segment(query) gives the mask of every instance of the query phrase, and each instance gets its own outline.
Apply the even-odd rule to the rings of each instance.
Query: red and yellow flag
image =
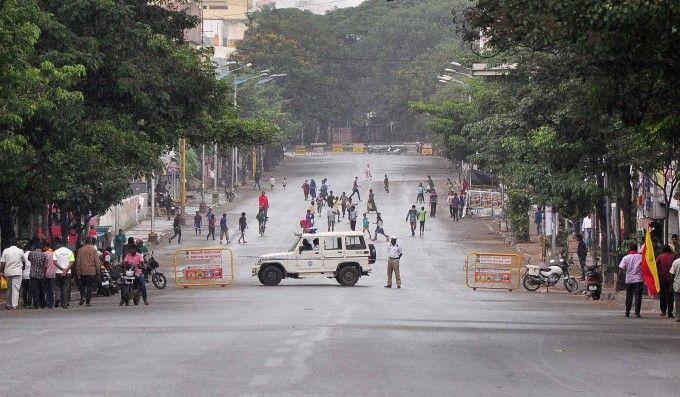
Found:
[[[649,229],[646,231],[645,242],[641,249],[642,259],[642,275],[650,296],[653,296],[659,294],[660,286],[658,274],[651,236]]]

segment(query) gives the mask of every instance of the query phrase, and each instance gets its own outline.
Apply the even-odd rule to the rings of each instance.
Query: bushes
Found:
[[[528,213],[531,206],[530,200],[527,194],[521,190],[511,189],[508,192],[508,201],[507,203],[508,217],[511,223],[512,234],[517,242],[525,242],[529,241],[529,229],[530,225]]]

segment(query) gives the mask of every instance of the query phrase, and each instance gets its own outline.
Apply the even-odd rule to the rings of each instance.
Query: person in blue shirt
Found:
[[[226,240],[227,245],[228,244],[230,243],[229,238],[227,220],[227,214],[223,213],[222,217],[220,220],[220,244],[224,243],[223,242],[223,238],[227,239]]]

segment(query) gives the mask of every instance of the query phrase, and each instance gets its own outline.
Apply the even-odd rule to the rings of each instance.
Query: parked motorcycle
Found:
[[[145,256],[145,264],[143,268],[143,273],[145,282],[149,282],[149,278],[154,286],[158,289],[164,289],[167,284],[167,278],[163,273],[159,271],[159,264],[153,256],[153,251],[151,253]]]
[[[550,287],[557,285],[561,279],[566,290],[571,293],[578,290],[578,282],[575,277],[569,275],[569,262],[562,257],[557,260],[553,259],[548,267],[543,267],[536,265],[526,265],[527,269],[523,277],[523,286],[528,291],[536,291],[542,286]]]
[[[586,266],[586,272],[585,276],[586,286],[584,293],[589,296],[594,300],[599,300],[601,296],[602,290],[602,285],[603,281],[601,273],[597,269],[597,264],[591,264]]]
[[[125,303],[126,306],[129,306],[130,299],[132,299],[134,305],[138,305],[141,298],[140,289],[137,282],[136,282],[133,269],[126,269],[122,275],[120,279],[121,293],[121,301]]]
[[[225,195],[228,202],[233,202],[233,201],[235,198],[235,193],[233,189],[229,188],[225,189]]]

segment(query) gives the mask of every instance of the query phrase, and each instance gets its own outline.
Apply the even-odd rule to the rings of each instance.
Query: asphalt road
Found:
[[[266,238],[256,236],[255,199],[241,200],[228,209],[231,227],[240,211],[247,211],[252,225],[246,245],[231,244],[236,256],[236,283],[229,288],[149,290],[151,306],[117,307],[117,298],[96,298],[91,309],[73,304],[71,309],[0,312],[0,395],[143,395],[314,396],[345,395],[398,396],[479,395],[567,396],[676,395],[680,390],[677,361],[680,356],[680,325],[644,311],[642,319],[624,319],[622,309],[559,293],[496,292],[472,291],[464,286],[463,261],[467,252],[500,249],[477,221],[467,219],[454,225],[440,207],[441,216],[429,221],[425,238],[410,237],[404,215],[415,197],[416,182],[431,174],[442,186],[449,167],[443,160],[414,157],[332,155],[288,160],[283,173],[288,179],[288,190],[270,193],[270,220]],[[379,258],[372,275],[362,278],[356,287],[345,288],[328,279],[284,280],[279,287],[265,287],[249,274],[256,255],[287,249],[306,207],[299,187],[304,179],[327,177],[334,192],[351,191],[351,180],[357,174],[362,181],[362,196],[373,186],[379,210],[384,214],[386,232],[399,238],[405,254],[401,264],[403,289],[385,289],[386,243],[377,242]],[[213,246],[185,228],[182,248]],[[178,246],[163,244],[156,251],[166,272],[170,272],[168,254]],[[376,181],[363,182],[363,164],[370,162]],[[386,172],[391,178],[391,193],[384,193],[381,180]]]

